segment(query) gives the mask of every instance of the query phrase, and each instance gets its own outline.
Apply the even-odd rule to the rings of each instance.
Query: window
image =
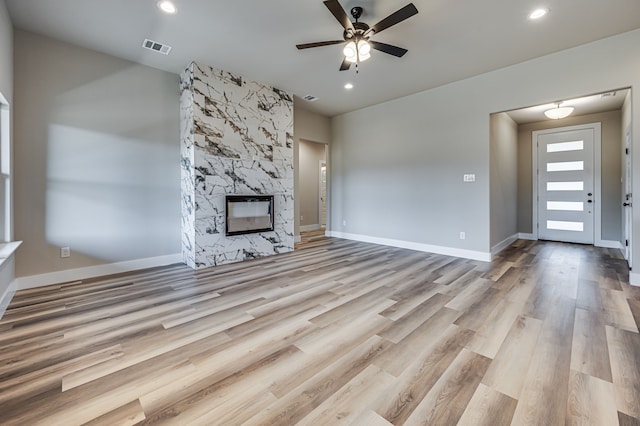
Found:
[[[13,240],[11,209],[12,192],[11,191],[12,186],[11,181],[11,157],[10,134],[10,106],[4,97],[0,92],[0,238],[1,242],[8,242]]]

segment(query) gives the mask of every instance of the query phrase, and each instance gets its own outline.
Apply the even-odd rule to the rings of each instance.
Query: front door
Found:
[[[538,163],[538,235],[539,239],[590,244],[594,244],[594,213],[595,209],[594,196],[594,130],[590,128],[537,134]]]

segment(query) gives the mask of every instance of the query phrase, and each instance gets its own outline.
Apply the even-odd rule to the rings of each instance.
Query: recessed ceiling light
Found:
[[[349,90],[353,88],[354,87],[352,83],[346,83],[344,86],[345,89]]]
[[[162,0],[157,3],[158,8],[162,11],[168,14],[174,14],[178,11],[177,10],[176,6],[170,1],[166,0]]]
[[[535,10],[529,15],[529,19],[534,20],[540,19],[541,18],[546,15],[549,11],[549,9],[541,8]]]

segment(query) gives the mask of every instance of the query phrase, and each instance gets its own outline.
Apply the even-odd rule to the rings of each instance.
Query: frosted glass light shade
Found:
[[[563,107],[557,106],[559,107],[548,110],[544,112],[545,116],[546,116],[551,119],[560,119],[564,118],[568,116],[574,111],[574,107]]]
[[[355,62],[357,59],[357,55],[356,46],[355,42],[351,41],[351,42],[347,43],[343,50],[343,53],[347,60],[351,62]]]
[[[365,40],[358,40],[357,43],[353,41],[349,42],[343,49],[343,53],[347,61],[354,63],[360,61],[360,62],[368,59],[371,57],[370,53],[371,47],[369,43]]]

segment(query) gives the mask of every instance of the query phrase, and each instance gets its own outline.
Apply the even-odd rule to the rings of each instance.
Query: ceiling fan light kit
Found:
[[[346,43],[342,53],[344,57],[339,71],[348,70],[352,63],[356,63],[356,73],[358,63],[371,58],[371,48],[401,58],[408,50],[402,48],[369,39],[384,30],[405,20],[418,13],[417,7],[411,3],[388,16],[371,27],[365,23],[358,21],[363,12],[363,7],[354,7],[349,11],[356,22],[351,22],[343,8],[337,0],[325,0],[324,4],[344,28],[343,40],[335,40],[295,45],[299,49],[304,49]]]

